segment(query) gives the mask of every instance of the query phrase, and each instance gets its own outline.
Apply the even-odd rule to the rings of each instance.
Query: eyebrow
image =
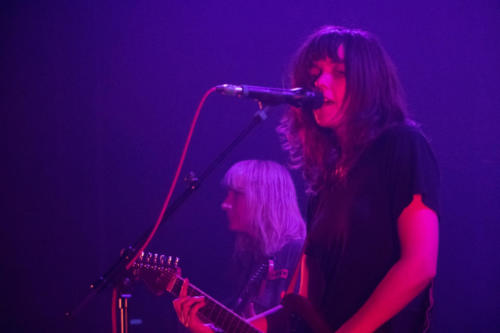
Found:
[[[308,71],[311,75],[313,71],[321,71],[320,67],[317,65],[313,63],[309,68]],[[336,69],[335,68],[340,66],[345,68],[345,63],[344,61],[340,62],[333,62],[333,61],[331,62],[332,68]]]

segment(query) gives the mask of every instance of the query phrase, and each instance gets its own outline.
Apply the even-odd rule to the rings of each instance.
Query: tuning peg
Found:
[[[159,260],[160,265],[163,266],[165,265],[165,261],[166,257],[165,255],[160,255]]]
[[[178,267],[179,259],[180,261],[179,257],[176,257],[174,264],[174,267],[177,268]]]
[[[146,252],[142,251],[140,256],[138,260],[142,262],[144,259],[145,253]]]
[[[172,256],[168,256],[167,263],[168,266],[170,266],[172,262]]]

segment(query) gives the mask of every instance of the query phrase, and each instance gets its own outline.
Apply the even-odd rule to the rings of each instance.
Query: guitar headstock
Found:
[[[133,277],[143,280],[148,288],[156,295],[160,295],[169,289],[170,285],[174,283],[177,275],[180,275],[179,259],[177,256],[175,259],[170,256],[154,254],[150,252],[142,252],[139,258],[133,263],[131,270]]]

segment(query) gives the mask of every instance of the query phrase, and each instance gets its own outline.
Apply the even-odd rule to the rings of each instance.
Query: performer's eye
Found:
[[[315,84],[316,80],[320,77],[321,73],[321,72],[318,68],[314,68],[309,71],[309,75],[308,84],[313,87],[315,86]]]
[[[345,71],[343,70],[337,70],[335,71],[334,72],[334,76],[337,78],[345,78]]]
[[[343,77],[345,77],[346,73],[345,72],[345,66],[342,62],[342,64],[335,64],[334,68],[333,69],[333,75],[338,78]]]

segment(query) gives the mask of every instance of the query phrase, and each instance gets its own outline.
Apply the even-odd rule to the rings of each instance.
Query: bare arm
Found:
[[[414,195],[412,202],[403,211],[398,220],[398,232],[401,249],[401,256],[388,272],[365,303],[336,333],[372,332],[399,312],[431,282],[436,273],[438,246],[438,219],[434,211],[427,207],[422,201],[420,195]]]

